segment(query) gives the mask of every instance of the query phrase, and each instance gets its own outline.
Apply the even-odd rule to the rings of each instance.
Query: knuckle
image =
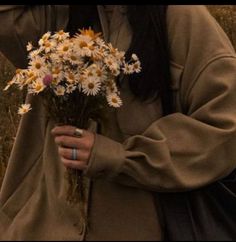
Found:
[[[55,138],[55,142],[58,143],[62,142],[61,141],[61,137],[60,136],[56,136]]]
[[[67,153],[66,149],[62,148],[60,148],[59,153],[61,156],[66,157]]]
[[[84,146],[87,150],[90,146],[90,144],[89,139],[84,139]]]
[[[67,142],[67,137],[63,135],[62,137],[61,135],[61,138],[62,142],[66,142],[65,143]]]

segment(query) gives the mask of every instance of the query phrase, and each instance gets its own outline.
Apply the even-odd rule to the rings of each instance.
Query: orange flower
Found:
[[[94,40],[95,39],[101,35],[102,33],[101,32],[97,33],[94,32],[91,28],[90,26],[89,29],[86,29],[82,28],[84,29],[79,29],[79,30],[82,35],[89,36],[90,38]]]

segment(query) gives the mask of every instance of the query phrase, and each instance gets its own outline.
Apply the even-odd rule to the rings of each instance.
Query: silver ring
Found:
[[[72,160],[77,160],[78,157],[77,156],[78,150],[75,148],[73,148],[72,151],[72,157],[71,155]]]
[[[82,137],[83,133],[83,129],[77,128],[76,128],[74,132],[74,135],[78,137]]]

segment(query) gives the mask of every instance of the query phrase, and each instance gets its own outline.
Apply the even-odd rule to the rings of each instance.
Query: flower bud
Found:
[[[45,86],[49,86],[51,83],[53,79],[52,75],[45,75],[44,79],[43,77],[43,82]]]

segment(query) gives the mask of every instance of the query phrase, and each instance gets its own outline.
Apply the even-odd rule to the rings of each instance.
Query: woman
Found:
[[[74,137],[76,127],[66,126],[57,126],[44,115],[44,109],[38,97],[30,97],[34,109],[22,119],[11,156],[0,196],[0,238],[10,240],[164,240],[161,208],[159,201],[162,193],[181,192],[198,189],[219,180],[232,172],[236,166],[235,152],[236,138],[236,74],[236,56],[233,48],[223,31],[203,6],[104,6],[62,6],[58,5],[22,6],[7,6],[0,7],[1,30],[0,43],[2,52],[17,66],[25,66],[27,62],[24,47],[29,40],[37,41],[38,37],[48,30],[66,29],[73,33],[79,28],[92,25],[94,29],[101,29],[106,39],[122,50],[136,53],[141,59],[142,73],[128,80],[120,79],[120,88],[123,105],[116,113],[110,114],[106,122],[97,124],[99,128],[96,132],[82,130],[82,137]],[[79,222],[78,207],[72,207],[66,203],[64,171],[66,166],[81,170],[91,181],[87,199],[88,229],[83,228]],[[77,146],[77,157],[72,157],[72,149]]]

